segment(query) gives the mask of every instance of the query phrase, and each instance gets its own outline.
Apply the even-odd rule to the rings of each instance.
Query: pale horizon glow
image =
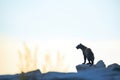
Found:
[[[1,0],[0,3],[0,12],[1,10],[0,17],[1,15],[0,22],[0,56],[0,74],[13,74],[18,72],[18,55],[17,51],[19,50],[23,51],[23,43],[26,43],[31,50],[33,51],[35,47],[38,47],[38,68],[41,69],[41,68],[44,63],[44,58],[47,53],[50,54],[53,59],[53,64],[56,57],[58,51],[62,57],[63,55],[64,57],[64,64],[63,68],[67,66],[69,70],[63,71],[66,72],[75,72],[75,66],[82,63],[83,61],[83,56],[81,50],[77,50],[75,47],[80,43],[82,43],[88,47],[92,49],[95,55],[95,63],[100,60],[103,60],[107,66],[108,65],[113,63],[117,63],[120,64],[120,59],[119,61],[120,53],[120,19],[120,1],[118,0],[102,0],[98,1],[92,0],[93,1],[85,0],[86,1],[80,0],[62,0],[58,1],[54,0],[22,0],[18,1],[14,0]],[[62,71],[62,68],[61,70],[58,71]],[[53,69],[49,70],[50,71]]]

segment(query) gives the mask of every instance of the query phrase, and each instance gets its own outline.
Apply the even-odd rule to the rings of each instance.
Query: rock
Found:
[[[115,71],[119,71],[120,73],[120,65],[119,65],[116,63],[112,64],[107,67],[107,70]]]
[[[100,60],[96,63],[95,67],[98,68],[106,68],[106,66],[103,61],[104,60]]]
[[[96,63],[96,64],[91,66],[86,64],[81,64],[76,66],[77,72],[78,72],[89,69],[89,70],[92,69],[102,68],[106,68],[106,66],[102,60],[101,60]]]
[[[20,74],[20,79],[23,80],[41,80],[42,76],[42,75],[40,71],[41,70],[34,70],[36,71],[32,71],[25,73]]]
[[[86,64],[81,64],[76,66],[77,72],[88,69],[90,66]]]
[[[104,62],[102,61],[104,60],[99,60],[96,64],[90,67],[89,69],[95,69],[102,68],[106,68],[106,66]]]
[[[34,70],[36,71],[28,72],[27,75],[30,79],[31,80],[40,80],[42,78],[42,74],[41,74],[40,70]]]

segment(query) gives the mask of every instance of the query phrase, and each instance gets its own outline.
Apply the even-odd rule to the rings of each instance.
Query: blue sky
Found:
[[[65,39],[72,39],[81,38],[91,40],[116,40],[120,39],[120,31],[119,33],[120,27],[120,1],[118,0],[71,0],[24,0],[19,0],[21,1],[15,0],[0,0],[0,17],[1,15],[0,22],[0,34],[10,35],[15,37],[22,38],[28,38],[30,37],[42,39],[52,39],[56,38]]]

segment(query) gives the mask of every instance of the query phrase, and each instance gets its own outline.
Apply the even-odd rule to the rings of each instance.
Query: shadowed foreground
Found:
[[[54,72],[50,72],[42,74],[40,70],[37,70],[25,73],[12,75],[2,75],[0,76],[0,80],[119,80],[120,78],[120,65],[119,65],[115,63],[110,65],[106,67],[106,66],[102,60],[101,60],[97,62],[98,63],[92,66],[90,66],[85,64],[81,64],[76,66],[77,72],[66,73]]]

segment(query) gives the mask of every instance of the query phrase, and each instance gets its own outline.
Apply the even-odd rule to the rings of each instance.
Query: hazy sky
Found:
[[[60,46],[57,46],[57,48],[64,46],[65,44],[70,46],[71,45],[70,49],[74,47],[81,42],[88,42],[84,44],[86,44],[95,49],[97,53],[99,51],[101,51],[98,49],[104,49],[103,51],[105,54],[105,50],[109,52],[109,48],[110,49],[110,53],[111,55],[114,51],[116,55],[115,57],[117,57],[115,61],[120,63],[118,59],[120,47],[120,0],[0,0],[0,37],[1,41],[0,43],[5,43],[3,48],[8,49],[6,47],[7,44],[7,47],[9,42],[11,46],[12,44],[17,45],[17,42],[14,41],[21,41],[20,45],[23,41],[29,41],[33,40],[38,42],[38,43],[43,40],[46,44],[48,40],[51,44],[46,46],[59,43]],[[9,54],[3,50],[2,50],[1,55],[5,54],[3,53]],[[75,44],[70,44],[68,43],[73,43],[71,42],[75,42]],[[4,45],[0,45],[2,49]],[[110,61],[107,62],[110,63]],[[63,45],[60,44],[62,43]]]
[[[23,38],[30,37],[36,37],[41,39],[44,38],[63,38],[61,39],[68,38],[83,38],[91,40],[110,39],[120,39],[119,28],[120,30],[120,1],[118,0],[91,0],[93,1],[87,0],[58,0],[19,0],[21,1],[15,0],[0,0],[0,17],[1,15],[0,22],[1,22],[0,25],[1,29],[0,30],[0,34],[4,34],[11,35],[17,37]]]

